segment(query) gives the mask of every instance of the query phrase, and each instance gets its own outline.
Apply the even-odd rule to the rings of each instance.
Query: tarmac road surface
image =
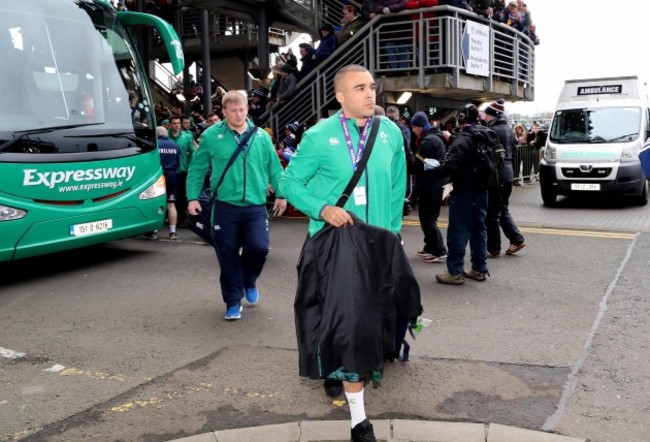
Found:
[[[299,421],[348,420],[345,401],[332,401],[323,394],[320,382],[298,378],[292,303],[295,289],[295,263],[307,229],[305,220],[279,219],[271,223],[272,249],[260,282],[261,303],[245,307],[241,321],[225,322],[218,287],[217,263],[211,248],[200,244],[190,231],[181,229],[178,242],[131,239],[89,249],[0,265],[0,440],[67,441],[162,441],[214,431]],[[638,442],[650,440],[650,358],[650,308],[646,276],[650,254],[650,208],[622,206],[612,201],[601,204],[562,200],[559,208],[542,208],[537,185],[516,188],[511,210],[522,227],[528,246],[515,256],[489,260],[491,277],[484,283],[469,281],[457,288],[434,283],[434,273],[444,271],[444,264],[425,264],[415,254],[422,236],[413,216],[405,220],[405,247],[421,285],[425,317],[433,321],[412,343],[411,361],[388,364],[381,387],[367,390],[367,414],[374,420],[416,420],[507,425],[601,442]]]

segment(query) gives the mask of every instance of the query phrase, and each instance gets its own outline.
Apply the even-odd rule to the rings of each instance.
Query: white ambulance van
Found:
[[[558,102],[543,153],[540,168],[541,193],[544,205],[553,206],[558,195],[614,194],[628,196],[636,203],[644,206],[648,201],[648,184],[638,157],[643,144],[650,136],[650,114],[647,95],[644,86],[636,76],[605,78],[566,81]]]

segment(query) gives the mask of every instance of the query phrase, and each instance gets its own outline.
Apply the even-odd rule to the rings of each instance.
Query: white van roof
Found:
[[[617,77],[586,79],[566,80],[558,101],[558,105],[564,103],[580,101],[618,100],[645,99],[641,84],[637,76],[625,76],[621,77]]]

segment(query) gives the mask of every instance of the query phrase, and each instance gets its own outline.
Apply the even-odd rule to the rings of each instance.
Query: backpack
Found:
[[[469,133],[476,146],[476,161],[474,171],[474,182],[479,189],[488,190],[495,189],[503,186],[506,168],[505,157],[506,150],[499,141],[494,131],[486,127],[478,125],[466,127],[465,131]]]

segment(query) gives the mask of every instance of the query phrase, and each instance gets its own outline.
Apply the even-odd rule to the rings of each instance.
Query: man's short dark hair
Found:
[[[334,77],[334,89],[336,93],[339,89],[339,84],[342,76],[349,72],[366,72],[370,73],[368,69],[363,66],[356,64],[351,64],[345,66],[338,70]]]

